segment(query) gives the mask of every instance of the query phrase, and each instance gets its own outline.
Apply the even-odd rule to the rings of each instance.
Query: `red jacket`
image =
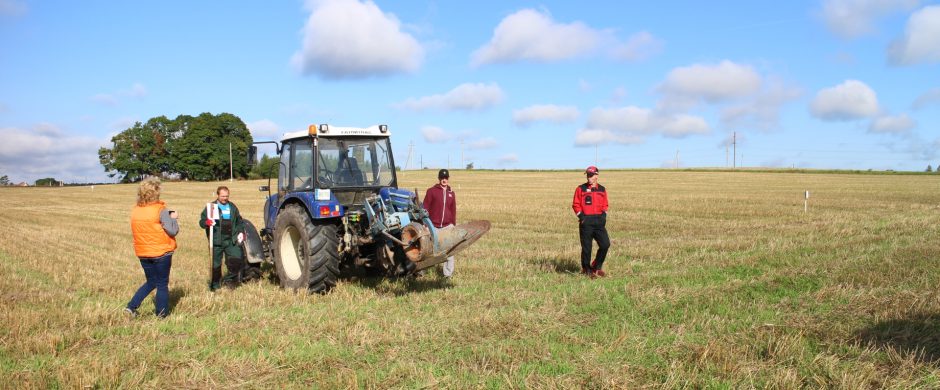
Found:
[[[443,188],[439,183],[427,189],[422,206],[428,211],[432,224],[436,227],[441,228],[449,225],[456,224],[456,199],[455,194],[449,186]]]
[[[599,184],[594,187],[590,187],[588,183],[584,183],[576,188],[572,204],[572,208],[576,214],[593,215],[598,215],[606,212],[608,208],[608,201],[605,187]]]

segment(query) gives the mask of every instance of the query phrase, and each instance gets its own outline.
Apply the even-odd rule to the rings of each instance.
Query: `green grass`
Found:
[[[434,272],[412,281],[349,276],[329,295],[296,294],[264,281],[213,294],[206,291],[206,248],[196,218],[218,183],[166,183],[162,199],[181,214],[182,229],[171,275],[172,316],[156,320],[148,298],[138,319],[125,318],[120,311],[144,278],[132,250],[128,218],[137,187],[129,185],[53,188],[0,188],[0,222],[8,229],[0,237],[0,377],[12,388],[135,387],[493,388],[934,388],[940,386],[940,237],[940,175],[871,175],[840,172],[694,171],[629,170],[604,172],[601,179],[612,195],[609,228],[613,245],[607,263],[608,278],[591,280],[579,276],[576,220],[570,210],[571,195],[584,176],[572,171],[452,171],[459,203],[459,220],[489,219],[494,228],[458,257],[456,277],[448,282]],[[233,199],[245,216],[259,224],[262,200],[256,181],[231,183]],[[400,175],[401,187],[422,190],[433,183],[434,171],[412,171]],[[811,190],[809,213],[802,212],[804,190]]]

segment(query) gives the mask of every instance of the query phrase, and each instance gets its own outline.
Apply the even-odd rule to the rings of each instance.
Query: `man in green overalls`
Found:
[[[217,198],[213,205],[218,211],[216,220],[207,215],[207,210],[203,210],[199,224],[201,228],[206,229],[207,239],[211,228],[213,248],[213,260],[211,274],[210,291],[214,291],[220,288],[223,284],[227,287],[234,288],[242,282],[242,272],[245,266],[244,256],[240,244],[245,240],[244,221],[234,203],[229,202],[229,189],[225,186],[219,186],[216,192]],[[222,261],[224,253],[227,272],[226,276],[222,279]]]

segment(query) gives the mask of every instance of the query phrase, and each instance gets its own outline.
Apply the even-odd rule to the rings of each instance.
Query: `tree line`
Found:
[[[180,115],[173,119],[162,116],[151,118],[144,123],[138,122],[111,138],[112,148],[101,147],[98,152],[99,160],[109,177],[118,177],[121,183],[136,182],[148,176],[158,176],[201,181],[221,180],[229,178],[229,148],[231,143],[232,171],[235,178],[246,178],[250,174],[246,157],[248,148],[253,140],[248,128],[239,117],[228,113],[217,114],[203,113],[198,116]]]

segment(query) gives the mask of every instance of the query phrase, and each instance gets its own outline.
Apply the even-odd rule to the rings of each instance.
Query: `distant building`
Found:
[[[14,186],[21,187],[28,187],[29,185],[25,182],[21,182],[17,184]]]

